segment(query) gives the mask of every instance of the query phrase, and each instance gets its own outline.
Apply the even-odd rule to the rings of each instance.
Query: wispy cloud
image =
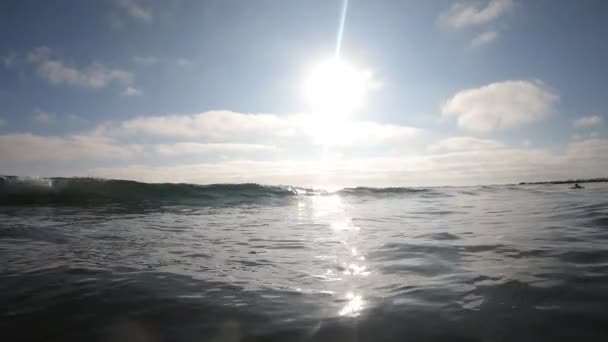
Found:
[[[467,27],[476,26],[489,23],[499,18],[509,12],[514,8],[514,0],[491,0],[486,2],[472,1],[460,1],[454,4],[447,10],[440,14],[438,21],[442,26],[453,29],[461,29]]]
[[[603,121],[602,117],[598,115],[591,115],[593,116],[588,116],[579,118],[577,119],[573,122],[573,126],[576,128],[595,128],[601,125],[602,125]]]
[[[183,67],[188,67],[193,65],[196,63],[192,60],[184,57],[172,58],[167,57],[163,58],[156,56],[134,56],[132,59],[135,64],[142,67],[148,67],[160,65],[166,66]]]
[[[493,140],[476,138],[474,137],[458,136],[456,137],[452,137],[441,140],[429,146],[428,150],[432,152],[462,151],[488,150],[493,149],[504,148],[506,144]]]
[[[71,114],[60,114],[44,110],[39,108],[35,108],[33,112],[35,113],[30,118],[33,123],[41,126],[48,125],[61,125],[64,127],[81,127],[89,122],[87,120],[77,115]]]
[[[140,0],[114,0],[115,5],[120,8],[129,16],[137,20],[142,22],[149,23],[154,20],[154,14],[151,8],[147,6]]]
[[[3,119],[0,115],[0,127],[5,126],[7,123],[5,119]]]
[[[46,112],[39,109],[36,109],[35,111],[36,115],[32,116],[32,121],[37,124],[42,125],[48,125],[55,122],[57,119],[57,115],[54,113]]]
[[[125,96],[139,96],[143,94],[143,93],[144,92],[139,89],[132,86],[128,86],[123,92],[122,94]]]
[[[493,83],[482,87],[464,90],[457,93],[448,100],[442,107],[442,114],[444,118],[457,117],[458,126],[469,131],[480,132],[490,132],[502,129],[507,129],[541,120],[549,114],[558,96],[541,83],[519,80]]]
[[[161,155],[169,156],[190,155],[214,153],[240,153],[277,151],[278,147],[270,145],[252,144],[220,143],[205,143],[181,142],[180,143],[166,144],[159,144],[154,147],[155,151]]]
[[[122,178],[156,182],[168,181],[202,183],[233,182],[255,182],[267,184],[319,185],[350,186],[354,185],[389,186],[396,184],[407,185],[478,184],[516,182],[577,177],[599,177],[608,166],[608,140],[593,139],[568,144],[558,151],[506,147],[456,151],[412,156],[348,159],[337,159],[330,162],[310,159],[262,161],[250,160],[234,160],[212,163],[176,164],[169,166],[158,166],[135,164],[123,167],[106,167],[89,170],[90,174],[113,178]]]
[[[28,60],[36,66],[38,75],[53,85],[65,85],[96,89],[103,88],[111,84],[115,84],[128,85],[133,83],[134,77],[132,73],[128,71],[120,69],[108,67],[100,63],[93,63],[88,66],[80,68],[76,67],[56,58],[52,58],[52,51],[47,47],[40,47],[31,51],[28,55]]]
[[[179,67],[186,67],[191,66],[195,64],[194,61],[191,60],[186,58],[177,58],[175,61],[175,65]]]
[[[90,160],[125,158],[130,157],[141,151],[141,147],[137,145],[121,144],[117,144],[112,141],[98,139],[94,139],[88,136],[77,136],[77,135],[65,137],[43,136],[26,133],[20,133],[16,134],[10,134],[0,135],[0,159],[8,161],[38,161],[61,160],[75,160],[92,159]]]
[[[499,36],[497,31],[487,31],[481,33],[475,37],[471,40],[471,46],[474,47],[478,47],[489,44],[494,42],[498,39],[498,35]]]
[[[4,68],[9,69],[13,67],[15,65],[17,56],[15,52],[12,51],[8,53],[8,54],[0,56],[0,62]]]
[[[111,28],[117,30],[122,30],[134,24],[143,24],[148,25],[165,23],[176,20],[177,14],[182,8],[183,0],[164,0],[160,1],[148,0],[112,0],[113,8],[107,15]]]
[[[317,143],[340,146],[352,145],[363,143],[370,145],[418,137],[424,132],[420,129],[413,127],[364,121],[348,121],[331,123],[328,119],[307,115],[246,114],[227,111],[210,111],[197,114],[185,115],[172,115],[139,117],[115,124],[105,130],[115,133],[129,136],[140,135],[181,138],[199,138],[217,141],[236,137],[249,140],[274,138],[287,139],[307,139]],[[341,134],[335,134],[338,129]]]
[[[154,56],[134,56],[132,59],[135,64],[142,66],[152,66],[157,64],[161,62],[161,58]]]
[[[0,135],[0,159],[19,162],[61,160],[90,160],[94,161],[105,160],[133,160],[143,156],[156,157],[170,157],[192,155],[203,155],[216,156],[220,154],[245,154],[257,152],[273,152],[279,150],[276,146],[270,145],[239,143],[213,143],[181,142],[161,144],[154,143],[142,144],[127,143],[119,140],[89,132],[80,134],[73,134],[65,136],[47,136],[28,133],[17,133]]]
[[[572,136],[572,140],[576,140],[578,141],[583,140],[596,139],[600,137],[600,133],[596,131],[591,131],[593,132],[581,133],[577,133],[573,135]]]
[[[170,115],[139,117],[119,123],[117,132],[122,132],[129,135],[138,134],[169,137],[203,137],[220,139],[238,134],[265,134],[271,131],[273,135],[289,135],[291,127],[289,120],[283,117],[271,114],[245,114],[228,111],[211,111],[197,114],[185,115]]]

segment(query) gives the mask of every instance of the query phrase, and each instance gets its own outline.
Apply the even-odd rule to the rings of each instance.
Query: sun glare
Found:
[[[370,76],[368,72],[359,69],[338,58],[334,58],[318,65],[312,69],[305,82],[304,87],[304,94],[309,104],[316,113],[328,114],[334,116],[343,117],[361,108],[364,102],[368,88],[368,83]]]

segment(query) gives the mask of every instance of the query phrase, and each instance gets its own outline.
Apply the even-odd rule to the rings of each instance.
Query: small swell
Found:
[[[395,187],[378,188],[370,187],[355,187],[353,188],[346,188],[339,191],[338,190],[338,194],[347,195],[369,195],[371,196],[376,195],[380,196],[387,195],[405,195],[409,194],[432,195],[440,195],[441,193],[434,189],[428,188]]]

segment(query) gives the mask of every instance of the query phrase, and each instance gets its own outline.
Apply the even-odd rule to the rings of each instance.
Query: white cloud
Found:
[[[153,21],[154,15],[152,9],[142,4],[142,1],[138,0],[115,0],[115,4],[122,9],[131,17],[139,21],[148,23]]]
[[[253,144],[220,143],[203,143],[181,142],[182,143],[166,144],[162,144],[155,146],[155,151],[161,155],[170,156],[218,153],[241,153],[265,151],[276,151],[278,147],[269,145]]]
[[[492,43],[496,41],[498,37],[498,32],[494,31],[487,31],[481,33],[471,40],[471,46],[474,47],[478,47]]]
[[[476,1],[461,1],[454,4],[447,10],[439,15],[438,21],[442,26],[453,29],[459,29],[472,26],[476,26],[489,23],[499,18],[510,11],[514,8],[514,0],[491,0],[482,2]]]
[[[0,118],[0,127],[4,126],[5,124],[6,126],[6,120],[1,117]]]
[[[460,137],[452,137],[444,139],[440,141],[429,146],[428,150],[432,152],[462,151],[487,150],[503,148],[506,146],[504,144],[494,140],[474,138],[475,137],[458,136]]]
[[[110,68],[100,63],[95,63],[83,68],[79,68],[69,65],[58,59],[54,59],[51,55],[51,50],[47,47],[40,47],[31,51],[28,55],[28,60],[37,66],[37,71],[39,75],[53,85],[66,85],[96,89],[105,87],[113,83],[124,84],[131,84],[134,77],[132,73],[121,69]]]
[[[464,129],[477,132],[489,132],[501,129],[507,129],[541,120],[549,114],[558,96],[552,92],[540,82],[520,81],[504,81],[490,84],[482,87],[464,90],[457,93],[446,102],[442,108],[443,118],[456,117],[458,122],[458,126]]]
[[[52,123],[56,121],[57,120],[57,116],[56,114],[47,112],[37,109],[36,114],[32,117],[32,121],[37,124],[43,125],[47,125]]]
[[[591,115],[593,116],[582,117],[577,119],[573,122],[573,126],[576,128],[594,128],[602,124],[603,120],[601,116],[595,115]]]
[[[122,94],[125,96],[139,96],[143,94],[144,93],[140,90],[132,86],[128,86],[123,92]]]

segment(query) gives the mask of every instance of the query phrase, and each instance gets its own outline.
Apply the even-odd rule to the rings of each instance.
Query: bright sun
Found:
[[[324,62],[313,68],[305,82],[304,87],[304,95],[314,111],[318,113],[341,117],[351,113],[361,108],[364,102],[368,88],[368,84],[370,77],[369,73],[356,68],[340,59],[336,58]]]

